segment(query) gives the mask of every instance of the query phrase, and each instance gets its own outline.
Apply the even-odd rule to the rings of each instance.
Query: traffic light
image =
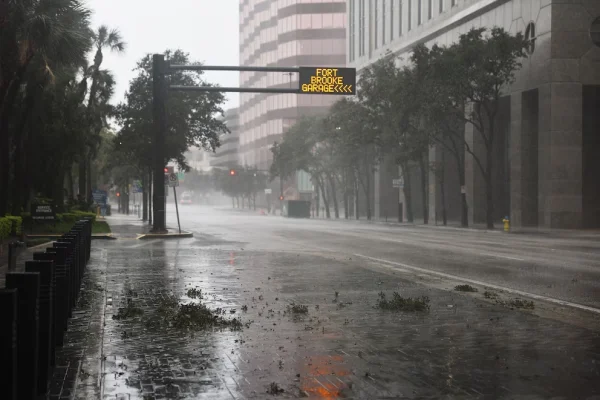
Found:
[[[120,193],[118,191],[116,194],[117,197],[120,197]]]
[[[230,175],[233,176],[235,176],[236,175],[236,171],[233,169],[230,170]]]
[[[167,169],[165,166],[164,171],[165,174],[168,173],[168,167]]]
[[[283,201],[284,200],[284,196],[282,195],[279,197],[280,201]]]

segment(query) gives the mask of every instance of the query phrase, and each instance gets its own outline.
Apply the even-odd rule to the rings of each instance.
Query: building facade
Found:
[[[307,66],[343,66],[346,62],[346,0],[240,0],[240,63],[244,66],[288,67]],[[336,96],[284,94],[244,93],[240,95],[240,163],[267,171],[272,161],[271,145],[276,141],[281,141],[282,135],[299,117],[324,113],[335,100]],[[240,77],[240,87],[273,88],[298,87],[298,74],[254,72],[241,72]],[[306,174],[299,173],[293,184],[299,191],[312,191],[312,187]]]
[[[529,57],[525,59],[513,85],[505,90],[496,124],[499,134],[495,144],[494,205],[496,222],[509,215],[513,226],[553,228],[600,228],[600,222],[600,139],[600,0],[567,1],[557,0],[348,0],[348,64],[360,70],[390,51],[407,59],[412,47],[419,43],[449,45],[473,27],[501,27],[512,33],[522,32],[532,42]],[[485,221],[485,194],[483,180],[471,157],[467,157],[465,166],[467,199],[470,222],[481,223]],[[376,216],[382,217],[382,209],[397,210],[398,192],[389,189],[389,181],[400,173],[394,166],[384,165],[377,174],[375,192]],[[429,177],[429,220],[439,220],[440,198],[439,188],[434,177]],[[468,125],[465,129],[466,140],[480,153],[482,148],[476,133]],[[457,205],[460,201],[460,188],[455,184],[447,202]],[[442,149],[432,148],[429,162],[438,162],[444,155]],[[455,218],[459,210],[456,206],[451,212]]]
[[[239,122],[239,111],[237,107],[224,111],[224,122],[231,133],[223,134],[220,137],[221,146],[211,155],[210,164],[212,168],[228,168],[240,164],[239,155],[240,127]]]

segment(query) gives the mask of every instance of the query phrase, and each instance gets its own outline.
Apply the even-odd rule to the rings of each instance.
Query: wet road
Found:
[[[322,399],[469,398],[585,399],[600,395],[600,332],[596,310],[598,303],[598,246],[592,237],[572,237],[513,235],[341,222],[293,220],[198,207],[182,208],[182,228],[194,231],[195,238],[172,241],[134,239],[141,226],[135,219],[117,216],[108,220],[119,240],[94,243],[93,258],[84,280],[84,288],[53,382],[50,398],[105,399],[160,399],[317,398]],[[184,336],[174,328],[155,329],[143,321],[156,315],[168,321],[170,313],[158,314],[172,295],[181,302],[222,309],[223,318],[240,318],[242,329],[208,329]],[[429,298],[429,312],[388,311],[376,308],[379,293]],[[511,302],[519,298],[534,301],[535,309],[520,309]],[[479,291],[467,294],[452,290],[456,284],[469,283]],[[138,317],[118,318],[127,309],[140,311]],[[191,299],[190,288],[201,290],[202,299]],[[169,227],[176,221],[174,213],[168,215]]]
[[[600,235],[572,234],[539,235],[513,234],[507,235],[502,232],[484,232],[432,227],[398,226],[359,223],[352,221],[296,220],[228,210],[219,212],[213,209],[195,206],[180,207],[183,228],[192,231],[199,237],[208,234],[222,239],[242,242],[249,249],[272,251],[289,250],[320,252],[325,254],[354,257],[364,261],[388,266],[392,269],[414,267],[419,273],[436,272],[530,294],[547,297],[550,301],[555,300],[575,303],[579,305],[600,308]],[[168,219],[170,226],[176,226],[174,206],[170,205]]]

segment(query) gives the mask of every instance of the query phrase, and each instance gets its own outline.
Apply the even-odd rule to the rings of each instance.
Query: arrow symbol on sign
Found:
[[[336,84],[335,90],[336,92],[340,92],[342,90],[342,86],[344,86],[339,84],[337,86]]]

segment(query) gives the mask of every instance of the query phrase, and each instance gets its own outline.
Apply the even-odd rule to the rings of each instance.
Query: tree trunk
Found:
[[[329,184],[331,192],[331,199],[333,203],[334,209],[334,214],[336,219],[339,219],[339,204],[337,198],[336,187],[335,182],[333,178],[330,174],[326,174],[327,179],[329,182]]]
[[[326,215],[326,218],[329,219],[331,218],[330,212],[329,201],[328,196],[327,198],[326,188],[322,178],[318,178],[318,184],[321,191],[323,201]]]
[[[419,166],[421,178],[421,192],[422,198],[423,214],[424,224],[428,224],[429,220],[429,215],[428,192],[428,171],[427,164],[425,161],[425,153],[422,153],[419,158]]]
[[[87,172],[86,165],[87,156],[84,149],[84,154],[81,155],[78,164],[79,169],[78,178],[78,193],[80,201],[85,201],[87,197],[86,192],[87,183],[86,185]]]
[[[486,221],[487,229],[494,229],[494,210],[493,197],[492,172],[493,164],[491,151],[487,151],[486,169],[486,173],[484,176],[486,188]]]
[[[446,226],[447,224],[447,205],[446,201],[445,180],[445,155],[442,149],[441,158],[441,166],[439,170],[440,174],[440,189],[441,195],[442,211],[442,215],[443,225]]]
[[[92,193],[91,195],[92,189],[92,158],[90,153],[86,161],[86,170],[87,174],[86,181],[86,202],[91,204],[92,200]],[[129,198],[129,188],[127,185],[128,195],[128,200]]]
[[[359,187],[359,182],[356,176],[355,177],[354,181],[355,205],[355,219],[359,221],[360,215],[359,203],[360,204],[359,198],[360,194]],[[356,171],[357,176],[358,175],[359,171]]]
[[[366,200],[366,208],[367,220],[372,220],[371,207],[370,191],[371,185],[371,179],[370,168],[367,167],[366,170],[367,170],[365,176],[365,182],[363,185],[363,190],[365,194]]]
[[[147,179],[146,174],[142,174],[142,186],[143,190],[142,195],[142,220],[147,222],[148,218],[148,198],[147,183]]]
[[[411,178],[408,163],[404,162],[401,166],[404,179],[404,188],[403,190],[406,204],[407,218],[408,223],[414,223],[414,217],[412,204],[411,187]]]
[[[11,167],[10,152],[11,135],[9,130],[11,118],[18,94],[20,86],[27,68],[31,59],[29,55],[25,62],[17,71],[14,78],[8,86],[0,107],[0,194],[0,216],[4,216],[8,209],[8,200],[11,195],[9,185]]]
[[[344,216],[347,221],[349,218],[349,194],[347,184],[347,179],[345,179],[344,186],[343,198],[344,206]]]
[[[70,164],[67,168],[66,174],[67,184],[69,189],[68,190],[69,195],[71,202],[74,198],[74,190],[73,171],[73,166],[74,165]]]
[[[152,199],[153,177],[151,170],[148,174],[148,221],[151,226],[153,218]]]

